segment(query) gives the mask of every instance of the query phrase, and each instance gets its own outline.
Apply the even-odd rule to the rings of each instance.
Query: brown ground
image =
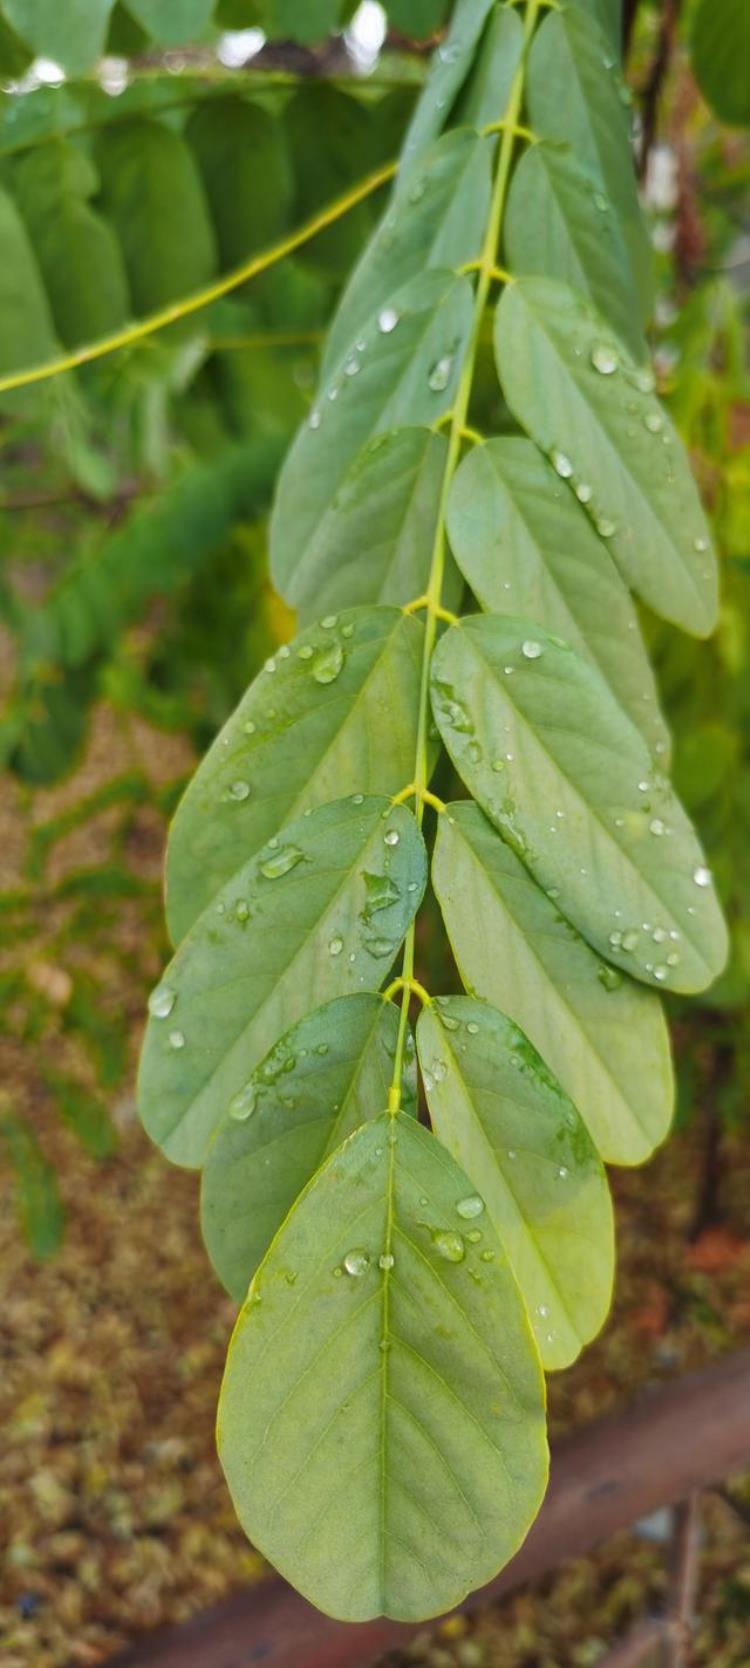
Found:
[[[71,972],[83,964],[99,988],[102,1011],[128,1031],[131,1064],[136,1058],[141,1012],[162,952],[155,888],[119,904],[114,927],[106,913],[86,944],[65,942],[65,908],[52,890],[29,911],[28,927],[3,954],[24,968],[30,990],[46,990],[49,1010],[39,1038],[30,1043],[18,1003],[12,1005],[0,1043],[3,1092],[35,1124],[57,1166],[69,1220],[66,1241],[56,1259],[36,1264],[20,1241],[7,1174],[0,1175],[0,1360],[0,1507],[4,1552],[0,1576],[0,1660],[3,1668],[89,1668],[145,1629],[188,1616],[262,1573],[262,1564],[237,1527],[213,1450],[213,1414],[233,1308],[216,1284],[199,1243],[196,1177],[170,1168],[148,1145],[135,1119],[131,1079],[113,1098],[120,1147],[114,1157],[96,1166],[59,1124],[37,1077],[40,1051],[91,1070],[79,1040],[64,1027]],[[721,1226],[687,1243],[700,1183],[703,1132],[699,1121],[642,1172],[616,1175],[620,1265],[615,1312],[604,1334],[576,1367],[550,1382],[552,1431],[592,1418],[628,1400],[637,1385],[675,1374],[747,1340],[750,1329],[750,1138],[725,1139]],[[607,1645],[660,1596],[664,1548],[624,1534],[594,1559],[573,1563],[532,1593],[523,1593],[473,1622],[454,1621],[418,1639],[409,1656],[441,1668],[594,1668]],[[138,767],[160,783],[186,770],[183,746],[100,713],[84,769],[60,790],[33,798],[11,787],[0,822],[1,890],[24,886],[23,862],[29,826],[57,815],[108,777]],[[747,1530],[724,1503],[709,1500],[695,1667],[747,1668],[750,1661],[750,1543]],[[44,884],[53,889],[71,871],[109,859],[114,846],[134,873],[155,880],[164,825],[148,805],[130,814],[116,807],[55,845]]]

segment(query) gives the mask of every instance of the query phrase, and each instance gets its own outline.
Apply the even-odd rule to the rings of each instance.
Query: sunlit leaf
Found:
[[[246,862],[198,919],[176,953],[152,999],[140,1073],[140,1114],[150,1135],[175,1162],[194,1166],[202,1164],[211,1134],[254,1069],[277,1039],[313,1006],[347,993],[378,989],[386,976],[422,897],[426,868],[424,843],[411,812],[380,797],[356,797],[319,806],[294,822]],[[391,901],[372,914],[373,887],[380,885]]]
[[[723,968],[727,950],[726,931],[698,839],[668,780],[656,772],[647,746],[598,673],[565,644],[526,621],[481,614],[449,628],[434,653],[431,675],[433,710],[450,755],[474,797],[561,910],[601,954],[642,980],[686,992],[705,988]]]
[[[431,876],[465,987],[509,1015],[529,1038],[579,1109],[604,1161],[632,1166],[645,1160],[668,1133],[674,1098],[668,1030],[658,997],[603,963],[574,929],[479,810],[466,802],[450,805],[448,815],[440,818]]]
[[[205,756],[177,811],[170,838],[167,872],[168,920],[177,942],[219,889],[258,847],[304,810],[353,792],[395,794],[410,780],[414,763],[424,629],[419,621],[393,608],[351,610],[309,628],[289,646],[284,646],[259,674]]]
[[[497,1009],[473,997],[441,998],[421,1013],[417,1029],[417,1046],[434,1131],[479,1190],[458,1205],[470,1237],[482,1247],[487,1211],[497,1229],[523,1295],[545,1367],[550,1370],[568,1365],[601,1327],[609,1307],[613,1277],[614,1245],[611,1201],[603,1165],[579,1113],[523,1033]]]
[[[553,279],[534,277],[518,280],[504,291],[495,316],[495,350],[504,394],[512,412],[580,496],[586,492],[586,508],[626,579],[655,611],[699,636],[713,629],[717,610],[717,572],[707,523],[682,445],[666,412],[654,394],[651,374],[635,364],[591,309],[566,286]]]
[[[256,1276],[231,1342],[219,1408],[218,1449],[240,1520],[253,1543],[308,1598],[336,1617],[355,1621],[382,1614],[413,1621],[451,1608],[513,1556],[539,1506],[546,1479],[543,1389],[536,1352],[517,1288],[491,1223],[482,1242],[486,1260],[466,1238],[456,1206],[473,1188],[447,1152],[413,1118],[385,1116],[365,1124],[329,1159],[292,1211]]]
[[[379,995],[361,993],[336,999],[307,1015],[280,1039],[241,1089],[209,1149],[202,1182],[201,1211],[203,1235],[215,1269],[233,1297],[243,1299],[251,1277],[297,1197],[327,1157],[358,1127],[387,1109],[399,1026],[397,1010]],[[416,1111],[416,1078],[413,1040],[410,1033],[402,1100],[404,1110]],[[381,885],[373,889],[369,906],[377,911],[388,903],[388,890]]]

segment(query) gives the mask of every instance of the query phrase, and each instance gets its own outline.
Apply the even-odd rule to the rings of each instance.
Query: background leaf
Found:
[[[63,7],[55,0],[2,0],[7,19],[36,54],[49,58],[60,64],[70,74],[79,74],[88,70],[104,48],[108,21],[114,0],[67,0]]]
[[[722,121],[744,127],[750,125],[750,12],[743,0],[699,0],[692,10],[690,42],[692,65],[701,90],[710,105]]]

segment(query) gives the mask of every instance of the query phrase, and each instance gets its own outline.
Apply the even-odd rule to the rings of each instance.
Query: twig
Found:
[[[681,9],[681,0],[663,0],[663,10],[656,52],[642,94],[642,135],[638,166],[639,178],[644,179],[656,133],[659,103],[666,78],[670,68],[676,41],[677,28]]]
[[[696,1596],[698,1587],[700,1551],[700,1509],[699,1496],[696,1491],[676,1508],[671,1555],[672,1569],[669,1612],[667,1616],[663,1652],[663,1668],[689,1668]]]

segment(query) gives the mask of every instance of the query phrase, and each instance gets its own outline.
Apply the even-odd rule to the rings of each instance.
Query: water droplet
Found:
[[[255,733],[256,729],[256,724],[252,719],[245,722],[243,727],[244,731],[247,735],[251,735]]]
[[[395,829],[389,829],[384,836],[384,843],[390,847],[394,847],[399,844],[400,837],[399,832]]]
[[[456,1206],[456,1210],[460,1217],[466,1220],[470,1220],[480,1216],[483,1212],[485,1207],[484,1202],[479,1195],[473,1194],[459,1200]]]
[[[393,307],[385,307],[378,313],[378,327],[381,333],[386,334],[390,334],[398,325],[400,316],[397,310]]]
[[[660,982],[664,982],[668,976],[668,968],[663,965],[658,965],[653,968],[653,977]]]
[[[551,454],[551,461],[555,470],[561,478],[568,479],[573,475],[573,464],[567,455],[562,451],[554,448]]]
[[[351,377],[355,376],[360,371],[360,362],[353,354],[345,361],[344,368],[344,372],[346,376]]]
[[[632,377],[632,381],[635,387],[642,393],[653,393],[655,386],[655,379],[653,373],[647,369],[635,371]]]
[[[496,1253],[490,1248],[483,1250],[480,1254],[480,1260],[485,1263],[493,1262]]]
[[[589,503],[592,497],[592,488],[587,482],[580,482],[575,487],[576,496],[581,503],[585,504]]]
[[[158,1019],[163,1019],[169,1016],[174,1006],[176,998],[176,992],[165,984],[153,990],[148,999],[148,1011],[151,1016]]]
[[[610,375],[617,371],[619,364],[618,356],[612,347],[604,344],[596,344],[593,349],[591,355],[591,361],[595,370],[603,375]]]
[[[649,831],[653,836],[660,837],[666,834],[666,826],[662,819],[656,817],[651,820],[649,824]]]
[[[361,1277],[370,1266],[370,1256],[366,1250],[359,1248],[354,1248],[346,1253],[343,1259],[343,1267],[347,1274],[354,1277]]]
[[[235,918],[240,923],[244,923],[250,918],[250,906],[246,899],[240,899],[236,901],[235,910]]]
[[[559,1179],[566,1179],[569,1173],[567,1166],[560,1166],[557,1172]]]
[[[312,658],[314,652],[313,647],[309,644],[303,644],[298,651],[298,658],[304,660],[308,660]]]
[[[664,416],[659,412],[653,412],[647,414],[644,420],[644,424],[648,432],[655,434],[660,433],[664,426]]]
[[[334,936],[329,942],[328,948],[331,956],[335,957],[339,955],[343,948],[343,939],[339,936]]]
[[[620,988],[622,981],[621,975],[613,968],[605,964],[600,964],[597,971],[597,975],[600,982],[605,990],[610,993]]]
[[[693,873],[693,879],[695,884],[702,888],[708,888],[712,883],[712,875],[710,870],[704,866],[698,866]]]
[[[445,1230],[434,1230],[432,1234],[433,1245],[439,1256],[452,1263],[459,1263],[465,1259],[465,1247],[463,1239],[460,1234]]]
[[[468,1033],[473,1036],[477,1035],[479,1032],[479,1026],[477,1022],[473,1021],[468,1021],[466,1028]]]
[[[435,362],[428,375],[428,386],[434,392],[443,392],[447,387],[449,382],[453,364],[453,357],[449,355],[444,355]]]
[[[328,685],[335,681],[342,669],[344,662],[344,654],[342,646],[335,641],[316,655],[312,665],[312,675],[316,682],[322,685]]]
[[[243,1121],[249,1118],[256,1109],[257,1101],[257,1088],[251,1079],[244,1087],[237,1092],[230,1101],[228,1109],[230,1115],[234,1120]]]
[[[549,1306],[545,1304],[540,1304],[537,1308],[538,1315],[542,1318],[548,1317],[549,1313]]]
[[[378,1259],[380,1270],[387,1271],[393,1268],[395,1261],[394,1256],[390,1253],[383,1253]]]
[[[439,1083],[445,1081],[447,1074],[447,1065],[445,1061],[441,1059],[437,1059],[432,1062],[430,1069],[434,1083]]]
[[[260,865],[260,873],[266,878],[271,880],[282,877],[297,865],[303,859],[303,853],[298,847],[291,845],[274,851],[272,856]]]
[[[622,948],[629,952],[635,949],[637,945],[639,937],[638,929],[629,929],[623,934],[622,941]]]
[[[517,1155],[516,1151],[512,1149],[507,1149],[507,1156],[510,1161],[514,1161],[516,1159]]]
[[[179,1050],[183,1048],[185,1044],[185,1037],[183,1032],[179,1030],[170,1031],[168,1039],[170,1047],[175,1050]]]
[[[525,658],[532,660],[538,658],[542,655],[543,651],[542,645],[538,641],[531,639],[526,639],[522,644],[522,653]]]
[[[602,517],[596,521],[596,527],[597,531],[602,538],[610,538],[616,533],[616,525],[610,518]]]
[[[498,758],[492,760],[491,765],[493,772],[499,773],[505,770],[505,760]]]
[[[619,930],[615,930],[609,934],[609,943],[612,948],[619,948],[622,944],[622,934]]]
[[[321,414],[318,408],[313,408],[310,412],[308,419],[308,427],[312,430],[316,430],[320,427],[321,421]]]
[[[697,552],[702,553],[706,552],[708,550],[709,546],[707,539],[703,537],[699,537],[694,539],[694,548]]]
[[[359,806],[364,802],[364,795],[360,793],[355,793],[357,794],[352,795],[352,803]]]
[[[229,792],[231,797],[235,800],[239,802],[246,800],[250,794],[250,786],[245,780],[236,780],[230,785]]]

